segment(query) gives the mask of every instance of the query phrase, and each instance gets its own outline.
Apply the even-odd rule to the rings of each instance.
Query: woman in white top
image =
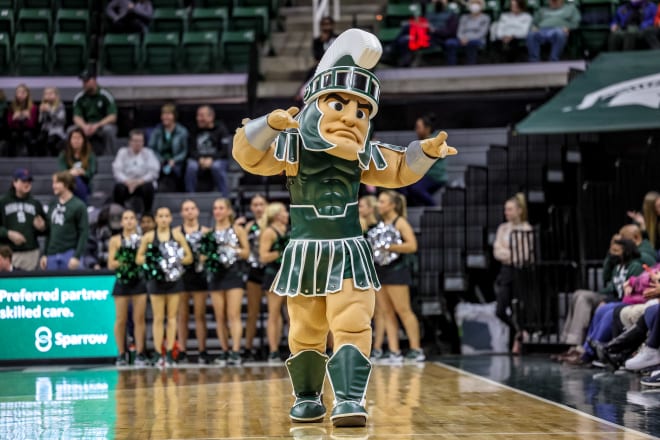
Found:
[[[512,350],[512,354],[520,354],[523,333],[516,319],[515,310],[511,307],[513,296],[512,288],[514,267],[530,262],[533,254],[532,249],[533,239],[527,234],[511,234],[515,232],[531,232],[532,228],[527,221],[527,211],[525,197],[521,192],[506,201],[504,211],[506,222],[501,224],[498,228],[493,246],[494,257],[502,264],[500,271],[495,283],[495,290],[497,305],[496,314],[498,318],[508,325],[512,333],[515,332],[514,344]]]
[[[527,4],[526,0],[510,0],[510,12],[502,13],[497,21],[493,25],[491,29],[491,39],[502,51],[507,62],[515,61],[520,51],[520,47],[524,45],[532,23],[532,17],[527,11]]]

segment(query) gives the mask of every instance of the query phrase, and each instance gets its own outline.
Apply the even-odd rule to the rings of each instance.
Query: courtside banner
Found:
[[[115,357],[117,351],[113,333],[115,314],[112,292],[116,276],[108,274],[74,275],[61,276],[58,272],[57,276],[25,276],[0,278],[0,353],[0,361],[38,359],[57,359],[107,357]]]

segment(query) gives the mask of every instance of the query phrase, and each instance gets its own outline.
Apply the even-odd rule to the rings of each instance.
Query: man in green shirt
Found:
[[[574,4],[565,4],[563,0],[549,0],[549,7],[542,7],[534,16],[532,27],[527,38],[527,43],[530,62],[536,62],[540,61],[540,53],[541,45],[547,43],[551,44],[551,49],[549,61],[558,61],[563,51],[571,31],[577,29],[580,23],[581,17],[580,13]]]
[[[83,90],[74,97],[74,112],[73,121],[75,125],[81,128],[94,146],[95,153],[99,155],[116,153],[115,143],[117,132],[116,122],[117,118],[117,107],[113,96],[109,91],[99,86],[96,80],[96,76],[90,71],[84,71],[80,78],[83,82]]]
[[[32,176],[29,170],[24,168],[19,168],[14,172],[12,186],[6,195],[0,199],[0,243],[8,244],[13,251],[12,262],[15,267],[27,271],[36,270],[39,260],[39,245],[37,239],[37,235],[46,229],[45,216],[41,202],[33,198],[30,193],[32,186]]]
[[[40,266],[42,270],[73,270],[79,268],[81,257],[85,251],[89,231],[87,209],[86,205],[79,199],[72,194],[74,179],[67,170],[53,174],[53,189],[56,199],[49,205],[48,214],[48,233],[45,245],[45,255],[41,257]]]

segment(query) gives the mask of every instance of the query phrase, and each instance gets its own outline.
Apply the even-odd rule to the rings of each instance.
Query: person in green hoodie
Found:
[[[0,199],[0,242],[9,245],[13,252],[12,263],[15,268],[27,271],[36,270],[39,260],[39,245],[36,237],[46,229],[45,216],[42,204],[31,196],[32,176],[29,170],[25,168],[19,168],[14,172],[12,186],[6,195]]]
[[[646,264],[650,267],[656,264],[656,252],[649,240],[643,238],[641,230],[639,226],[634,224],[629,224],[622,227],[619,232],[622,239],[629,240],[635,243],[640,254],[641,255],[640,260],[642,264]]]
[[[53,174],[53,191],[56,198],[49,206],[48,213],[48,233],[45,245],[45,255],[41,256],[40,264],[41,270],[74,270],[79,268],[81,255],[85,252],[89,229],[88,221],[87,208],[83,202],[73,194],[74,184],[73,176],[66,170]]]
[[[578,28],[581,20],[581,15],[574,3],[565,4],[563,0],[549,0],[548,6],[540,8],[534,15],[532,27],[527,37],[527,43],[530,62],[536,62],[540,61],[541,45],[547,43],[551,45],[549,61],[559,61],[569,37],[570,32]]]
[[[189,134],[187,129],[182,125],[177,122],[177,114],[175,104],[164,104],[161,109],[161,124],[157,125],[149,137],[148,147],[155,153],[161,165],[161,178],[168,176],[173,177],[178,185],[182,179],[188,153],[188,140]]]

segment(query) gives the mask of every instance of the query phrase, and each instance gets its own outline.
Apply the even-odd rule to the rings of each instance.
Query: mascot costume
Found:
[[[437,160],[457,152],[446,144],[447,133],[441,132],[437,137],[411,143],[407,148],[370,141],[372,118],[378,113],[380,81],[370,70],[377,64],[383,50],[375,35],[356,29],[350,29],[341,34],[325,53],[305,91],[303,109],[276,110],[257,119],[244,121],[234,137],[233,156],[246,171],[260,175],[286,174],[290,195],[291,239],[282,256],[281,268],[272,285],[272,292],[287,297],[290,320],[289,343],[291,356],[286,362],[295,398],[289,417],[295,422],[320,422],[327,413],[322,398],[326,371],[334,394],[331,418],[334,426],[365,426],[368,414],[365,408],[366,391],[371,372],[370,353],[372,340],[371,323],[375,302],[375,291],[380,288],[373,262],[372,250],[363,237],[358,214],[358,191],[360,183],[390,188],[406,186],[418,181]],[[328,330],[333,333],[335,352],[329,360],[325,353]]]

